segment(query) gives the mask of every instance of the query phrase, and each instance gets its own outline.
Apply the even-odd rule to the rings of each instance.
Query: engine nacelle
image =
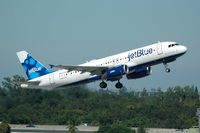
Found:
[[[151,67],[147,67],[145,68],[137,69],[137,70],[133,72],[126,75],[127,79],[134,79],[143,78],[141,77],[149,76],[150,75],[152,71],[151,72]]]
[[[106,70],[105,75],[104,77],[108,80],[114,80],[112,81],[120,79],[123,75],[123,74],[127,74],[129,71],[128,66],[126,65],[119,65],[121,66],[117,66]]]

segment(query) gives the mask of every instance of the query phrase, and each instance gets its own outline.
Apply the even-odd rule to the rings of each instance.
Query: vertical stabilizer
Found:
[[[22,64],[23,68],[24,69],[29,80],[45,75],[53,72],[53,70],[48,69],[38,61],[31,56],[30,54],[25,51],[19,51],[21,52],[17,52],[17,55],[21,64]]]

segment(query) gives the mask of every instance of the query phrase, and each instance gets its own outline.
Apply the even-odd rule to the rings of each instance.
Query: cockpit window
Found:
[[[178,44],[172,44],[168,45],[169,48],[172,47],[180,45]]]

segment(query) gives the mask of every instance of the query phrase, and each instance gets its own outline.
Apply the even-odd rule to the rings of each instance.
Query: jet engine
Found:
[[[141,68],[137,69],[133,72],[126,74],[127,79],[136,79],[141,78],[147,76],[149,76],[151,73],[152,72],[151,67],[147,67],[145,68]]]
[[[118,80],[124,75],[122,74],[127,74],[129,71],[128,66],[126,65],[119,65],[121,66],[117,66],[106,70],[104,76],[107,80],[116,81],[114,80]]]

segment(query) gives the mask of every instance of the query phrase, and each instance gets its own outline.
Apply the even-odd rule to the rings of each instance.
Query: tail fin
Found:
[[[23,68],[24,69],[29,80],[45,75],[53,72],[53,70],[48,69],[38,61],[31,56],[30,54],[25,51],[19,51],[21,52],[17,52],[17,55],[19,59],[21,64],[22,64]]]

